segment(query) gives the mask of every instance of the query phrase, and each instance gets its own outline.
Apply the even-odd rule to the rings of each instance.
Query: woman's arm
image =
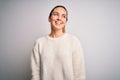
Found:
[[[83,49],[81,47],[80,43],[78,39],[76,39],[74,43],[74,47],[73,45],[74,49],[72,57],[73,59],[73,68],[74,76],[74,80],[85,80],[85,69],[84,58]]]
[[[32,52],[31,59],[31,63],[32,75],[32,79],[30,80],[40,80],[40,59],[39,46],[38,42],[36,41],[35,45]]]

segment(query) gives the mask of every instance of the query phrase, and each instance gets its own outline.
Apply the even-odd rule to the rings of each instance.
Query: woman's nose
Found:
[[[58,19],[61,20],[61,16],[58,16]]]

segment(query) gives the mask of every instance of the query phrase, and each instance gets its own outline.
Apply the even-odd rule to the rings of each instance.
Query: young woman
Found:
[[[50,22],[51,26],[51,32],[49,35],[42,37],[37,40],[36,41],[31,57],[32,75],[32,80],[85,80],[85,74],[84,59],[83,52],[79,41],[76,37],[65,32],[65,29],[68,18],[68,13],[67,9],[63,6],[59,5],[60,6],[55,6],[51,11],[49,15],[48,20]]]

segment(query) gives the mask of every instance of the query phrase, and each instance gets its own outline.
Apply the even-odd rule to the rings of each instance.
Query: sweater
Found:
[[[49,36],[48,35],[40,38],[36,40],[32,53],[31,58],[31,63],[32,75],[32,79],[30,80],[85,80],[85,74],[84,57],[83,50],[78,39],[74,36],[66,33],[64,35],[57,38],[53,38]]]

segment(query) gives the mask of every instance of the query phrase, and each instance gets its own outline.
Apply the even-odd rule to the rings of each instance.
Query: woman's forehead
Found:
[[[54,9],[53,13],[56,12],[63,14],[67,14],[66,10],[65,9],[61,7],[58,7]]]

